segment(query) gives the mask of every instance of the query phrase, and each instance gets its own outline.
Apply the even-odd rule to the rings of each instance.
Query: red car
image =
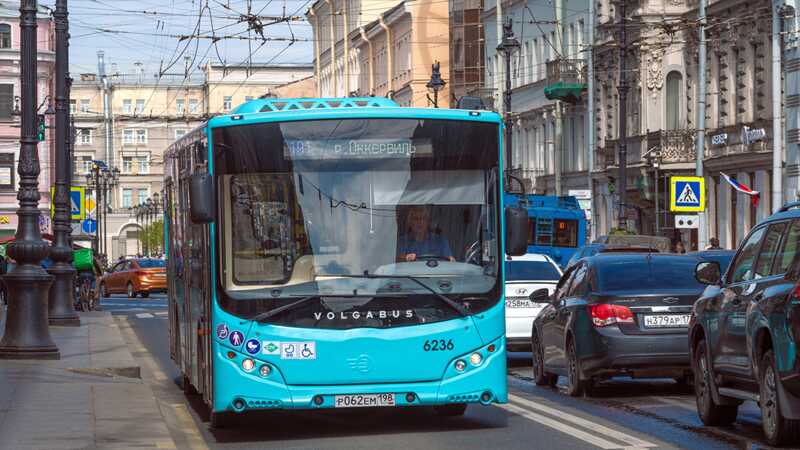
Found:
[[[113,265],[100,281],[100,291],[105,298],[111,294],[120,293],[127,294],[129,298],[135,298],[138,293],[142,297],[148,297],[151,292],[166,292],[166,272],[165,261],[159,259],[143,258],[122,260]]]

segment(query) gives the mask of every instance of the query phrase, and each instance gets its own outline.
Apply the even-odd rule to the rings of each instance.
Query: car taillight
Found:
[[[633,313],[628,307],[610,304],[595,304],[587,306],[592,319],[593,324],[597,327],[604,327],[619,323],[634,323]]]

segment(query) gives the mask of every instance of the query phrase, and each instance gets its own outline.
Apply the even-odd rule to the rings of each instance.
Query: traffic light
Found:
[[[46,123],[44,114],[39,114],[38,116],[37,127],[37,137],[40,142],[45,140]]]

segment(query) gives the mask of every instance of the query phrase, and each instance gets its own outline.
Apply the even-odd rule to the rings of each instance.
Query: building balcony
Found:
[[[559,100],[571,103],[579,103],[582,97],[582,93],[586,90],[587,71],[585,61],[581,59],[558,59],[546,62],[546,78],[547,86],[544,90],[546,98],[550,100]]]
[[[662,164],[683,163],[694,163],[696,159],[695,139],[696,131],[688,129],[681,129],[677,130],[661,130],[647,133],[647,146],[646,151],[654,151],[660,153]]]

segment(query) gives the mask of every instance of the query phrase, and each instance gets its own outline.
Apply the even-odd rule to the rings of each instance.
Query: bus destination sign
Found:
[[[308,160],[378,158],[408,158],[421,153],[430,153],[430,144],[426,142],[422,143],[417,141],[403,140],[364,139],[360,140],[325,140],[321,141],[305,140],[286,140],[284,147],[284,156],[293,160]]]

